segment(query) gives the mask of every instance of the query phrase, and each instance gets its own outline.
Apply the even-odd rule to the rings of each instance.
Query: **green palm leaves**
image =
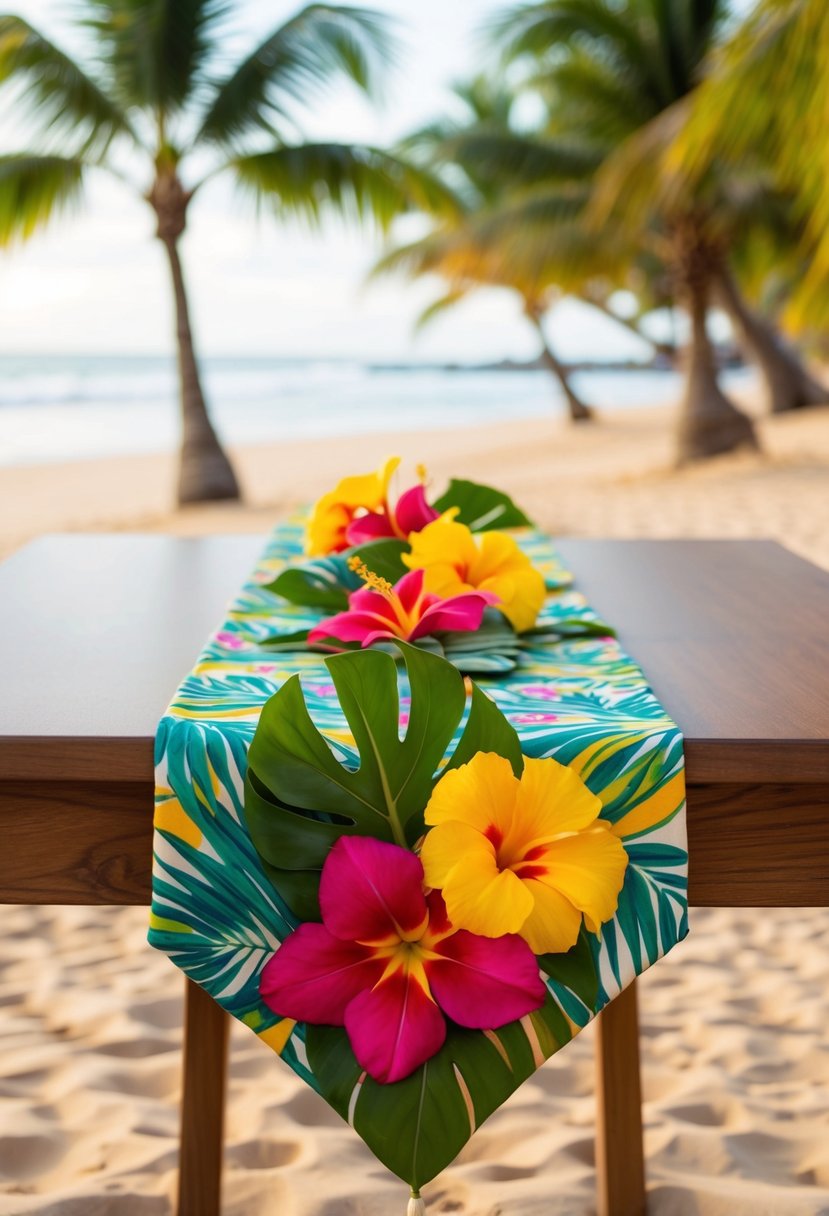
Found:
[[[0,246],[11,244],[14,239],[25,240],[54,214],[80,198],[83,183],[84,165],[80,159],[73,160],[56,156],[30,156],[0,156]]]
[[[199,128],[199,138],[226,144],[260,129],[274,135],[293,105],[307,103],[309,96],[330,84],[338,75],[345,75],[369,95],[376,93],[385,63],[392,57],[395,45],[387,18],[367,8],[341,7],[328,4],[311,4],[270,35],[226,77],[219,82]]]
[[[675,154],[676,167],[691,184],[710,171],[711,163],[724,163],[731,174],[749,170],[760,153],[773,166],[779,182],[795,199],[797,212],[806,222],[798,250],[805,272],[797,275],[789,319],[804,329],[824,325],[829,317],[829,191],[826,184],[828,151],[826,116],[829,106],[829,8],[819,0],[761,0],[724,46],[696,96],[686,131],[682,133]]]
[[[424,831],[423,816],[438,768],[463,717],[466,698],[462,676],[440,657],[397,642],[406,664],[411,701],[408,724],[402,738],[398,732],[400,709],[396,661],[389,655],[373,650],[339,655],[325,660],[360,757],[359,768],[347,769],[337,760],[310,717],[298,678],[293,677],[265,704],[250,751],[245,799],[246,817],[251,838],[276,889],[293,911],[302,917],[315,908],[320,871],[333,842],[344,834],[370,835],[405,847],[413,845]],[[497,750],[520,768],[521,758],[517,736],[496,707],[480,691],[475,694],[466,726],[448,765],[464,764],[477,750]]]
[[[309,3],[230,69],[222,60],[222,43],[233,6],[224,0],[83,0],[78,18],[95,45],[94,67],[83,67],[22,18],[0,14],[0,85],[15,86],[36,134],[35,145],[0,160],[0,245],[29,238],[70,203],[79,199],[89,170],[106,170],[136,188],[155,213],[157,237],[164,243],[174,294],[181,389],[182,441],[178,494],[180,503],[240,497],[237,479],[210,421],[195,354],[184,273],[177,247],[194,197],[216,174],[232,174],[243,192],[282,218],[299,216],[316,224],[324,211],[336,211],[352,220],[372,219],[385,229],[399,212],[419,206],[442,214],[455,206],[451,191],[427,171],[391,154],[360,144],[309,142],[298,131],[303,109],[331,84],[344,79],[375,95],[384,69],[393,59],[396,45],[386,18],[365,7]],[[121,156],[125,145],[132,159]]]

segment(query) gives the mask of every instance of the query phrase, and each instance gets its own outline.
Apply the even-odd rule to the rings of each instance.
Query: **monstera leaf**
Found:
[[[491,487],[463,479],[452,479],[446,492],[432,504],[436,510],[443,512],[451,508],[457,508],[457,521],[467,525],[473,532],[514,527],[532,526],[532,522],[516,505],[508,495]]]
[[[368,835],[411,847],[424,831],[423,814],[439,768],[463,717],[467,698],[461,674],[443,659],[401,642],[397,644],[406,664],[411,700],[408,724],[402,739],[399,730],[398,667],[392,655],[373,649],[335,655],[325,660],[360,757],[358,768],[342,766],[309,716],[298,676],[291,677],[265,705],[249,752],[245,792],[245,811],[250,836],[270,878],[289,908],[301,919],[315,919],[320,870],[333,843],[343,834]],[[524,766],[517,736],[495,704],[475,689],[466,726],[448,766],[464,763],[478,750],[496,751],[508,758],[517,774]]]
[[[307,1057],[323,1096],[350,1123],[385,1166],[416,1190],[433,1178],[454,1159],[475,1130],[550,1056],[572,1038],[572,1029],[551,997],[540,1010],[493,1032],[469,1031],[450,1024],[445,1044],[438,1053],[402,1082],[380,1085],[362,1073],[343,1029],[309,1025],[306,1034]]]
[[[362,579],[348,567],[348,558],[355,556],[365,563],[370,570],[394,583],[407,572],[400,555],[409,548],[403,541],[389,538],[357,546],[345,552],[315,559],[296,566],[289,566],[265,587],[293,604],[337,612],[348,608],[348,594],[362,585]]]

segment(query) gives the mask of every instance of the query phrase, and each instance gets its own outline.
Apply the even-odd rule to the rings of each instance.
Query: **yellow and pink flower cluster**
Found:
[[[422,816],[426,831],[412,850],[399,831],[394,842],[346,833],[338,838],[323,863],[319,893],[321,923],[300,924],[265,966],[259,986],[263,1000],[282,1018],[344,1027],[359,1065],[383,1085],[405,1079],[442,1048],[449,1024],[490,1032],[534,1012],[549,998],[537,956],[569,952],[583,928],[595,935],[615,913],[629,858],[619,837],[601,814],[602,804],[576,771],[551,759],[524,758],[519,776],[504,756],[480,750],[467,763],[448,769],[436,782]],[[370,571],[355,553],[348,563],[366,584],[349,596],[349,608],[311,631],[308,640],[372,643],[390,638],[414,641],[434,633],[478,629],[487,606],[498,608],[518,632],[532,628],[544,598],[544,581],[511,535],[492,531],[476,536],[448,510],[441,514],[429,505],[422,483],[390,502],[389,482],[400,461],[393,459],[373,475],[348,478],[316,504],[309,528],[309,551],[322,556],[386,537],[407,542],[401,558],[410,571],[394,585]]]
[[[424,816],[429,828],[417,852],[366,836],[341,836],[323,865],[320,892],[322,922],[299,925],[265,966],[259,988],[264,1001],[281,1017],[345,1027],[357,1061],[369,1076],[384,1084],[404,1079],[440,1050],[447,1035],[447,1018],[461,1027],[493,1031],[538,1009],[548,996],[536,955],[567,952],[576,942],[582,923],[594,934],[615,912],[628,858],[620,839],[599,815],[601,804],[574,771],[552,759],[525,759],[521,778],[516,777],[508,760],[484,751],[438,780]]]
[[[401,461],[395,456],[374,474],[347,477],[314,505],[308,528],[308,552],[316,557],[341,552],[372,541],[395,538],[406,542],[409,547],[400,560],[412,571],[394,585],[376,576],[359,561],[355,567],[368,585],[350,594],[348,610],[322,623],[308,635],[311,643],[332,639],[369,645],[392,637],[410,641],[441,632],[478,630],[486,607],[494,606],[519,633],[533,628],[545,596],[544,580],[510,534],[491,530],[478,535],[456,519],[457,511],[451,507],[441,514],[428,503],[423,482],[407,490],[392,503],[389,484]]]

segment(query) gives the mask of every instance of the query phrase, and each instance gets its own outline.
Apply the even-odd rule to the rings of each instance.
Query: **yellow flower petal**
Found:
[[[554,888],[530,878],[523,883],[533,899],[533,909],[521,928],[520,933],[535,954],[562,953],[570,949],[577,940],[582,918],[581,914],[566,897]]]
[[[493,848],[482,834],[469,824],[454,820],[432,828],[426,835],[421,847],[420,858],[424,868],[425,882],[428,887],[441,889],[448,879],[453,869],[463,857],[472,852],[488,849],[490,853],[495,854]]]
[[[470,564],[476,560],[478,552],[474,537],[469,528],[442,515],[410,538],[411,553],[402,558],[411,569],[424,568],[429,570],[433,567],[447,567],[454,572],[456,590],[470,589],[464,580],[464,572]]]
[[[499,597],[497,607],[519,632],[532,628],[544,601],[545,587],[543,578],[512,537],[505,533],[489,532],[476,536],[467,527],[444,516],[430,524],[419,533],[411,537],[411,553],[402,559],[411,569],[424,568],[425,574],[424,585],[428,591],[443,595],[459,594],[474,589],[490,591]]]
[[[518,933],[533,908],[533,900],[525,884],[510,870],[498,871],[493,854],[480,849],[465,854],[452,869],[442,891],[449,917],[453,924],[482,936],[499,937],[506,933]]]
[[[548,870],[548,876],[540,879],[544,884],[555,888],[570,900],[575,907],[584,913],[586,925],[591,932],[597,932],[601,925],[615,914],[628,860],[627,854],[621,842],[603,821],[599,821],[591,828],[553,842],[548,846],[540,863]]]
[[[400,463],[400,457],[393,457],[388,459],[380,469],[373,473],[346,477],[340,481],[336,488],[320,498],[314,506],[307,530],[306,547],[308,553],[313,556],[327,555],[342,545],[346,528],[358,510],[377,511],[387,499],[389,482]]]
[[[497,754],[480,752],[468,763],[445,773],[436,784],[424,814],[426,825],[433,825],[455,821],[470,825],[482,834],[493,825],[505,836],[511,828],[513,811],[519,790],[519,782],[515,777],[510,762]]]
[[[601,799],[593,794],[575,771],[551,758],[537,759],[526,757],[516,805],[516,822],[527,840],[543,839],[564,832],[578,831],[589,826],[596,820],[602,809]]]

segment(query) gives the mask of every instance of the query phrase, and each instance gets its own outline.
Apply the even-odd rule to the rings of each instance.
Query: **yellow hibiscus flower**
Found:
[[[411,553],[403,556],[403,561],[412,569],[425,568],[425,590],[447,597],[472,590],[489,591],[499,596],[498,608],[519,633],[533,627],[544,600],[545,586],[543,577],[511,536],[491,530],[475,536],[466,525],[454,521],[454,509],[410,537]]]
[[[467,764],[448,771],[437,783],[425,812],[425,823],[431,827],[424,839],[421,855],[427,885],[441,890],[452,924],[488,938],[517,932],[537,954],[566,952],[575,944],[582,921],[593,934],[614,915],[628,860],[625,849],[608,824],[598,818],[602,804],[574,771],[552,759],[525,759],[522,777],[517,779],[508,760],[494,753],[478,753]]]
[[[400,463],[400,457],[392,457],[374,473],[347,477],[341,480],[335,489],[320,498],[313,508],[307,530],[306,548],[309,555],[321,556],[347,548],[346,531],[358,512],[375,512],[386,506],[390,480]]]

